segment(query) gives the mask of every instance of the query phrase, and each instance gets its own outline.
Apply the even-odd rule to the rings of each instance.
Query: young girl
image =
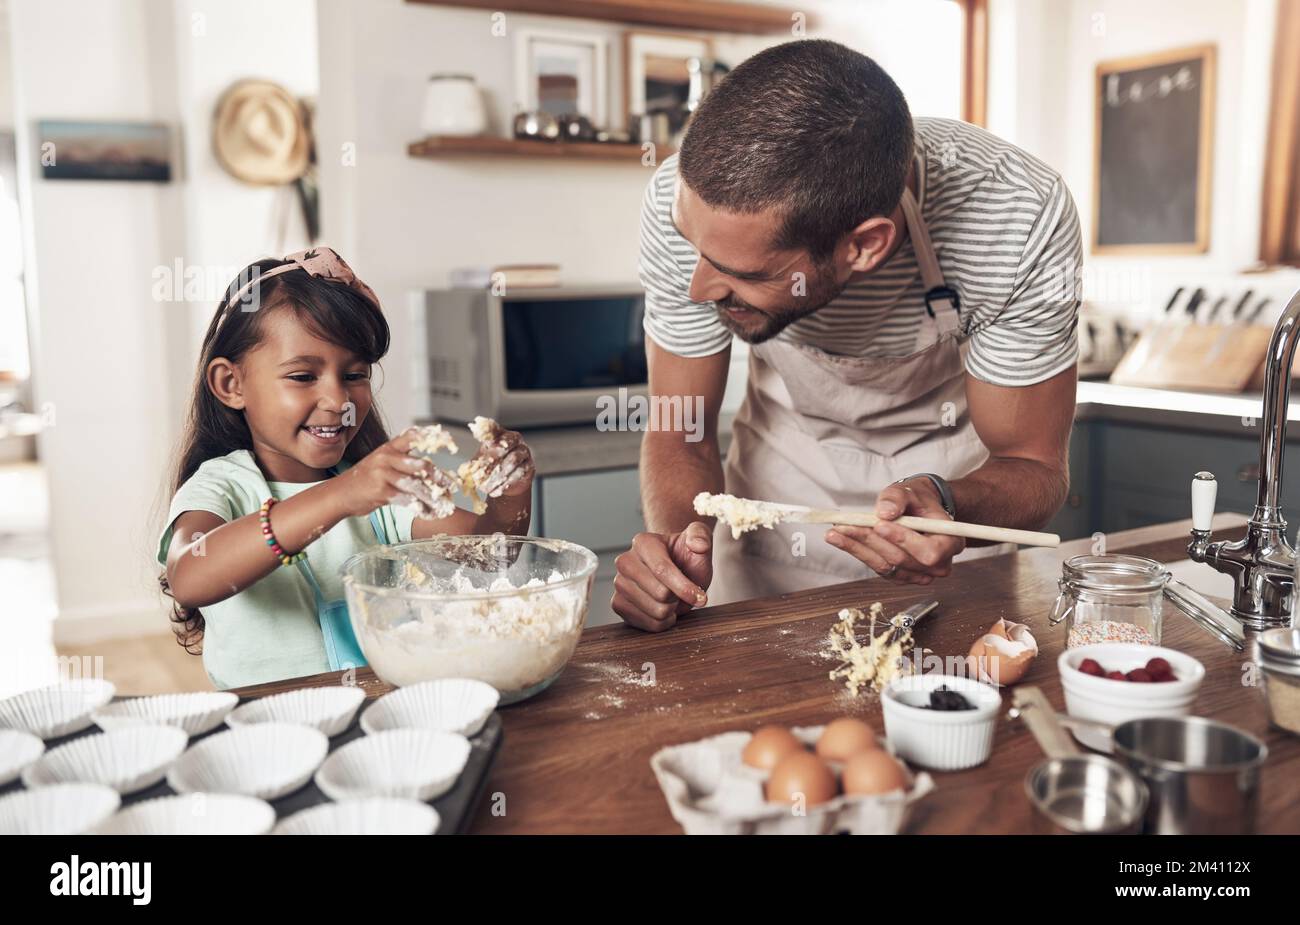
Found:
[[[174,484],[175,490],[157,555],[166,570],[159,582],[175,601],[174,629],[187,650],[202,653],[208,676],[219,689],[317,673],[363,663],[347,622],[339,566],[366,546],[449,534],[527,532],[533,466],[530,451],[516,432],[502,431],[483,442],[475,461],[488,502],[482,515],[460,509],[435,520],[396,502],[422,496],[421,478],[442,485],[451,476],[410,455],[411,433],[389,440],[372,398],[371,370],[389,348],[389,330],[374,294],[332,250],[323,247],[248,266],[231,285],[205,336]]]

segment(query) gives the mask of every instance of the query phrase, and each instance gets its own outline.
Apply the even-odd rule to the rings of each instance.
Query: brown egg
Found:
[[[907,787],[907,772],[901,763],[887,752],[878,749],[856,753],[846,762],[842,774],[845,794],[858,795],[883,794]]]
[[[1025,625],[1000,620],[990,628],[988,633],[980,637],[973,643],[968,656],[971,675],[981,680],[1000,686],[1015,684],[1026,675],[1038,650],[1036,641]]]
[[[786,727],[767,725],[756,730],[742,752],[742,760],[746,765],[763,770],[771,770],[788,753],[798,750],[803,750],[804,746]]]
[[[835,777],[829,766],[817,756],[805,751],[797,751],[786,754],[772,770],[766,786],[766,796],[769,801],[792,804],[801,800],[801,807],[810,807],[829,801],[837,795],[837,785]]]
[[[879,747],[873,729],[866,723],[852,717],[841,717],[826,725],[816,744],[816,754],[827,761],[844,761],[858,752]]]

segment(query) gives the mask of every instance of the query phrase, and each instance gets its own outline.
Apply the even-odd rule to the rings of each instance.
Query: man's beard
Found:
[[[777,308],[759,309],[733,295],[716,302],[718,319],[725,328],[741,339],[751,344],[760,344],[774,337],[791,324],[809,315],[823,307],[839,295],[844,289],[828,271],[809,281],[810,288],[806,295],[795,296],[793,305]],[[730,308],[747,310],[748,314],[742,319],[734,317],[726,310]]]

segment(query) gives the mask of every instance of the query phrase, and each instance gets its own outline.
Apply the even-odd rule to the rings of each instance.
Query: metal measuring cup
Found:
[[[1082,753],[1057,719],[1057,714],[1037,687],[1028,686],[1015,689],[1012,695],[1014,707],[1008,715],[1024,722],[1049,758],[1030,768],[1025,780],[1025,793],[1035,809],[1034,830],[1036,834],[1138,834],[1141,829],[1149,798],[1147,787],[1136,774],[1108,757]]]

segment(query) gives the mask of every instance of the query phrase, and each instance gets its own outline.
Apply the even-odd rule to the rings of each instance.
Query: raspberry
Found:
[[[1145,683],[1149,683],[1154,680],[1150,672],[1143,668],[1137,668],[1128,672],[1125,679],[1131,682]]]
[[[1168,661],[1159,657],[1154,657],[1145,664],[1145,669],[1153,674],[1172,674],[1172,667]]]
[[[1096,660],[1089,658],[1082,661],[1078,667],[1079,672],[1095,676],[1103,677],[1105,672]]]
[[[1106,676],[1108,679],[1122,681],[1128,680],[1122,672],[1116,671],[1111,671]]]

